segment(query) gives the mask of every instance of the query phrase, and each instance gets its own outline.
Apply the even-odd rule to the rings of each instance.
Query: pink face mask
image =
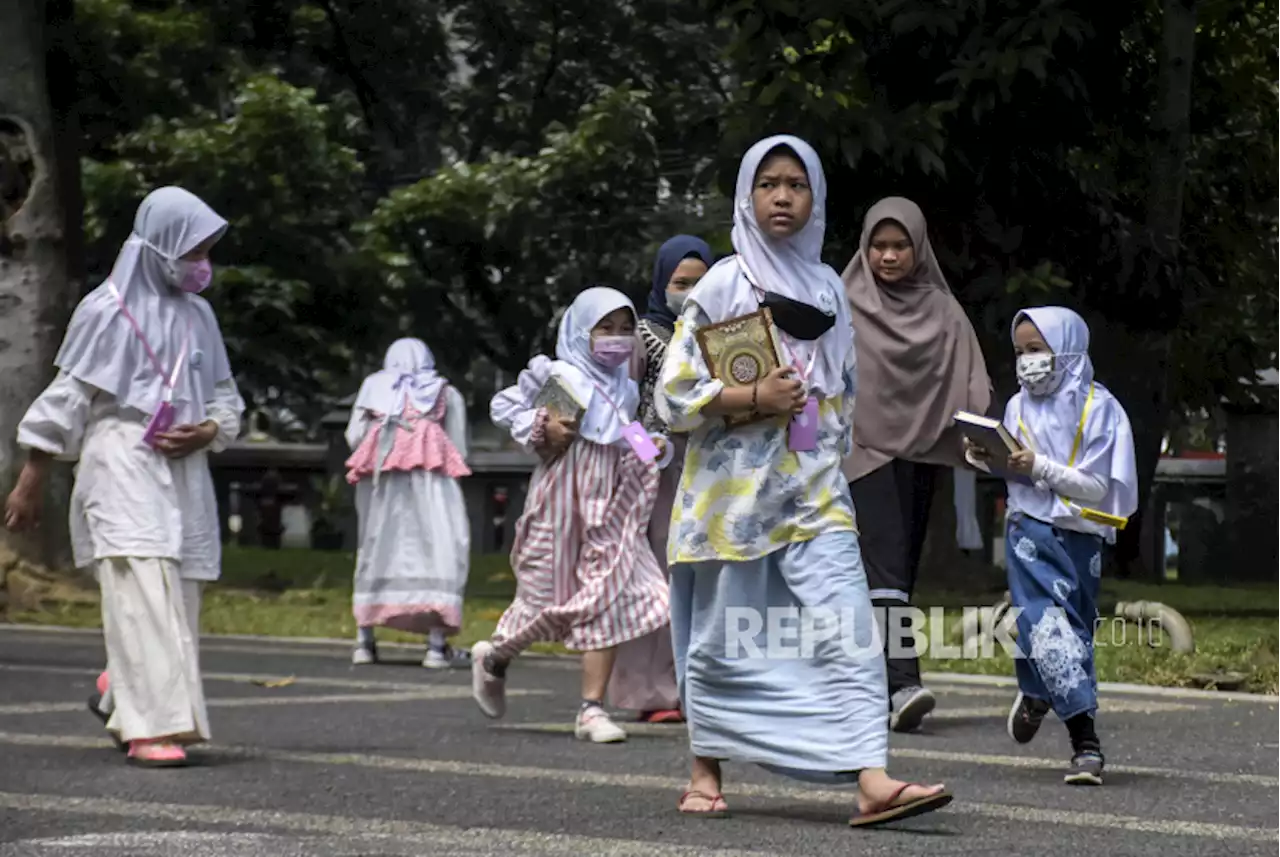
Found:
[[[627,363],[631,356],[634,348],[635,340],[633,336],[597,336],[592,343],[592,351],[594,359],[601,364],[610,368],[616,368]]]
[[[196,294],[202,292],[210,285],[212,277],[212,267],[208,258],[195,262],[179,261],[179,277],[178,288],[185,292]]]

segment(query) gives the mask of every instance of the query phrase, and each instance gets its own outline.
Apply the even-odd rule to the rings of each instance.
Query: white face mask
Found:
[[[1034,353],[1020,355],[1017,360],[1016,372],[1019,383],[1030,395],[1037,396],[1049,395],[1058,389],[1064,379],[1064,364],[1067,358],[1079,356],[1071,353],[1058,354],[1046,353]]]
[[[688,292],[677,292],[679,293],[666,292],[666,301],[667,307],[678,317],[681,313],[687,297]]]

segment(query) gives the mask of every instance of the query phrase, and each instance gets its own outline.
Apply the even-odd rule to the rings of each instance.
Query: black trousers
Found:
[[[885,609],[910,605],[926,535],[929,515],[940,466],[895,460],[849,484],[856,512],[861,550],[873,606]],[[918,658],[913,651],[910,657],[886,658],[889,693],[921,684]],[[911,646],[908,622],[904,619],[898,623],[887,622],[883,632],[886,645],[898,634],[898,645]]]

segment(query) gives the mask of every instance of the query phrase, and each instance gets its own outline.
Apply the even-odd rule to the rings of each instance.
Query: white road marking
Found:
[[[416,692],[349,694],[274,696],[252,697],[210,697],[206,699],[207,706],[213,708],[234,708],[289,705],[324,704],[384,703],[471,698],[470,688],[455,686],[426,687]],[[0,705],[0,715],[25,715],[45,713],[78,712],[85,710],[85,703],[57,702]]]
[[[343,765],[429,774],[486,777],[596,787],[614,787],[663,790],[678,794],[687,784],[687,780],[658,776],[547,768],[359,754],[338,754],[217,746],[209,751],[232,757],[330,766]],[[1278,836],[1276,829],[1050,809],[959,800],[946,810],[1029,824],[1054,824],[1214,839],[1275,842]],[[847,791],[736,784],[732,792],[737,795],[852,806],[854,796]],[[0,733],[0,743],[31,746],[54,746],[84,748],[110,748],[110,741],[71,736]],[[1023,760],[1019,757],[986,757],[972,753],[973,759],[996,760],[1003,758]],[[1147,769],[1166,776],[1182,774],[1173,770]],[[1228,782],[1249,782],[1238,775],[1224,775]],[[1053,760],[1028,760],[1058,766]]]
[[[299,676],[293,676],[293,685],[390,691],[421,692],[424,688],[434,686],[463,687],[459,685],[432,684],[436,677],[428,675],[418,682],[393,682]],[[43,674],[96,676],[102,671],[96,668],[54,666],[0,664],[0,671],[21,672],[31,672]],[[261,674],[202,672],[202,678],[207,681],[219,681],[246,684],[262,681],[278,680],[287,677],[279,674]],[[542,689],[512,689],[506,693],[539,696],[551,696],[554,691]]]
[[[436,854],[446,849],[490,854],[499,851],[542,857],[578,857],[583,854],[617,857],[728,857],[739,854],[772,857],[776,852],[711,850],[704,846],[679,846],[654,842],[478,827],[462,828],[414,821],[233,808],[216,805],[192,805],[65,796],[0,792],[0,807],[21,811],[32,811],[182,822],[197,824],[221,824],[339,836],[386,836],[416,839],[421,847],[417,853]]]

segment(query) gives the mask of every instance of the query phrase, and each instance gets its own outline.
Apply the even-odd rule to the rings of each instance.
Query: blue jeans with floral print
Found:
[[[1100,584],[1102,539],[1095,535],[1061,529],[1014,511],[1009,515],[1006,538],[1006,560],[1012,604],[1021,611],[1016,620],[1018,653],[1015,664],[1019,688],[1025,696],[1050,703],[1057,717],[1064,722],[1079,713],[1096,714],[1097,690],[1093,640]]]

